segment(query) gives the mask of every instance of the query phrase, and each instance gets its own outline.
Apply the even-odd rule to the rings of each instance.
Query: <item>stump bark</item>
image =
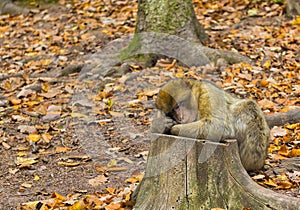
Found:
[[[159,134],[154,134],[150,150],[144,179],[142,181],[131,198],[136,201],[135,209],[144,210],[192,209],[198,210],[203,209],[221,208],[233,210],[238,209],[274,209],[279,210],[298,209],[300,205],[300,199],[283,195],[264,188],[255,183],[249,176],[243,167],[240,160],[238,152],[238,148],[236,140],[228,140],[224,143],[217,143],[209,141]]]

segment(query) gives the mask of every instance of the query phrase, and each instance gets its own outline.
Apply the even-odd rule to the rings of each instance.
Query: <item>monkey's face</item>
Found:
[[[168,83],[160,90],[156,103],[157,108],[163,111],[166,115],[170,117],[180,124],[184,124],[196,121],[198,118],[198,104],[193,95],[190,86],[189,86],[181,80],[175,80]]]
[[[197,120],[197,109],[193,108],[193,106],[189,103],[186,102],[188,101],[182,101],[178,103],[177,102],[174,108],[175,109],[172,109],[170,113],[166,114],[168,115],[172,118],[178,123],[180,124],[184,124],[193,122]]]

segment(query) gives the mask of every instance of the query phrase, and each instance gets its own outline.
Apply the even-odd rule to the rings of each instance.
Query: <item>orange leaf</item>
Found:
[[[269,179],[264,182],[265,184],[270,186],[277,187],[277,184],[271,179]]]
[[[70,151],[70,148],[64,147],[56,147],[56,152],[61,153],[62,153]]]
[[[295,20],[292,21],[292,24],[295,25],[300,25],[300,16],[297,16]]]
[[[260,80],[260,85],[263,87],[267,87],[269,84],[270,83],[266,80],[262,80],[261,82]]]
[[[271,60],[266,60],[263,64],[262,66],[266,69],[270,69],[271,65]]]
[[[125,209],[120,207],[122,207],[122,203],[111,203],[105,207],[105,210],[122,210]]]
[[[42,86],[42,90],[46,92],[48,92],[49,91],[51,87],[50,88],[50,84],[46,83],[43,83]]]
[[[297,149],[293,148],[289,154],[290,157],[300,157],[300,149]]]
[[[279,155],[288,156],[289,153],[287,148],[285,144],[283,144],[280,148],[278,152]]]
[[[38,134],[30,134],[25,138],[29,141],[36,142],[40,140],[41,136]]]
[[[109,192],[111,194],[115,194],[116,189],[114,188],[106,188],[105,190]]]
[[[11,104],[15,105],[19,105],[22,101],[21,99],[13,98],[12,98],[9,100]]]
[[[276,189],[288,189],[292,187],[294,185],[290,182],[286,181],[283,181],[278,183],[279,186],[276,187]]]
[[[52,62],[52,60],[50,59],[43,59],[42,61],[41,59],[41,63],[43,66],[47,66],[51,64]]]
[[[69,210],[75,210],[86,209],[87,205],[85,204],[83,200],[78,200],[80,201],[75,202],[72,206],[67,209]]]
[[[54,198],[61,201],[66,201],[67,199],[63,196],[56,192],[54,192],[51,196],[51,198]]]

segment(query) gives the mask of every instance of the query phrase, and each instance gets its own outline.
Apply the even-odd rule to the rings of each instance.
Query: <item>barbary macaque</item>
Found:
[[[221,141],[227,139],[237,139],[241,161],[244,167],[248,172],[262,168],[267,155],[267,151],[269,138],[269,129],[263,113],[255,101],[248,99],[240,99],[231,95],[208,81],[199,81],[191,79],[177,79],[169,82],[163,86],[157,96],[156,105],[159,110],[155,118],[152,120],[151,131],[155,133],[168,133],[174,135],[200,139],[206,139],[214,141]]]

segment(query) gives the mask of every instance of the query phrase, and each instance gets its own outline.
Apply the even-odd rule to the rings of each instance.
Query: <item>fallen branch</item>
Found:
[[[271,128],[275,126],[280,126],[288,123],[291,124],[295,123],[300,122],[300,110],[291,110],[287,112],[286,112],[270,114],[265,116],[266,118],[267,123],[269,126]]]

